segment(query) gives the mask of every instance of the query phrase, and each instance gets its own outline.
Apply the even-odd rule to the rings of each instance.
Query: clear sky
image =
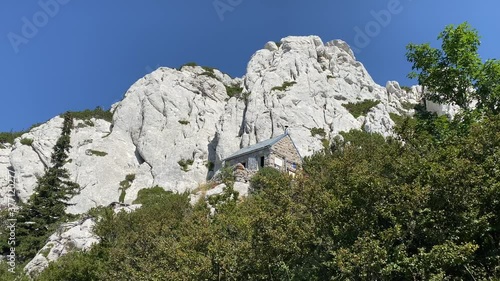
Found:
[[[384,85],[389,80],[397,80],[403,85],[415,84],[405,77],[411,69],[405,58],[405,47],[409,42],[419,43],[430,42],[437,46],[436,36],[447,25],[467,21],[478,30],[483,39],[480,53],[483,58],[500,58],[500,18],[498,14],[500,4],[498,0],[465,1],[405,0],[153,0],[38,0],[30,1],[2,0],[0,6],[0,131],[20,130],[28,128],[34,123],[43,122],[67,110],[81,110],[98,106],[109,108],[111,104],[120,100],[128,88],[138,79],[160,66],[175,67],[193,61],[203,65],[215,67],[233,76],[243,76],[247,63],[254,52],[262,48],[267,41],[276,41],[288,35],[319,35],[325,42],[335,39],[343,39],[356,49],[356,57],[363,63],[377,83]]]

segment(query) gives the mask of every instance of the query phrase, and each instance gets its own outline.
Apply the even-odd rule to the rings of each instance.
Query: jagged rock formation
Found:
[[[58,231],[49,237],[49,241],[25,267],[25,272],[31,276],[35,276],[46,268],[50,264],[48,263],[56,260],[70,252],[75,251],[84,251],[90,249],[92,245],[99,242],[99,238],[93,233],[92,229],[96,222],[91,218],[87,218],[80,221],[66,223],[61,226]]]
[[[59,227],[58,231],[51,235],[45,245],[29,263],[25,266],[24,271],[29,275],[33,277],[37,275],[48,267],[49,263],[57,260],[61,257],[73,251],[87,251],[95,244],[99,243],[100,241],[99,237],[94,234],[93,228],[95,224],[95,218],[90,217],[86,217],[80,220],[63,224]],[[143,205],[137,204],[136,205],[122,206],[115,206],[113,210],[115,213],[124,212],[130,213],[141,207]]]
[[[394,123],[388,114],[411,114],[411,110],[404,109],[402,103],[418,103],[420,89],[414,86],[410,92],[401,89],[397,82],[388,82],[385,88],[376,84],[345,42],[337,40],[323,44],[318,36],[283,38],[280,46],[273,42],[267,43],[264,49],[257,51],[248,64],[247,73],[243,78],[232,78],[222,72],[197,66],[186,66],[181,69],[160,68],[140,79],[127,91],[123,100],[111,107],[114,112],[113,124],[103,120],[76,121],[71,137],[71,149],[66,167],[70,172],[72,179],[83,188],[80,194],[74,197],[68,211],[72,213],[83,213],[93,207],[118,201],[121,193],[120,184],[129,173],[136,177],[125,192],[124,203],[132,203],[140,189],[158,185],[170,190],[183,191],[193,189],[212,176],[211,167],[219,168],[222,159],[241,148],[283,133],[284,126],[289,126],[290,133],[302,156],[307,156],[322,148],[322,138],[330,139],[342,131],[358,128],[390,136]],[[5,197],[9,171],[14,172],[18,180],[17,189],[20,200],[26,201],[33,191],[37,178],[50,163],[50,154],[61,130],[62,118],[56,117],[21,137],[33,139],[33,145],[22,145],[19,139],[11,146],[0,149],[0,197]],[[348,103],[358,103],[364,100],[380,101],[365,115],[355,117],[343,106]],[[310,134],[313,128],[323,129],[326,135],[321,137]],[[233,90],[242,87],[241,93]]]

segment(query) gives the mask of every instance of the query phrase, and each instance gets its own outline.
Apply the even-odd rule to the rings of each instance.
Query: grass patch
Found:
[[[228,96],[231,98],[233,97],[240,98],[242,97],[243,88],[238,86],[229,86],[225,85],[226,91]]]
[[[93,118],[105,120],[105,121],[112,122],[113,120],[113,113],[107,110],[104,110],[99,106],[93,110],[85,109],[87,110],[79,111],[72,111],[70,112],[73,118],[82,120],[86,121],[90,121],[84,123],[88,126],[94,126],[92,121],[89,120]]]
[[[343,106],[356,118],[360,117],[358,116],[366,115],[372,108],[380,103],[380,101],[368,100],[364,100],[364,101],[357,103],[352,103],[344,104]]]
[[[186,159],[182,159],[177,162],[178,164],[184,172],[185,172],[189,171],[189,167],[194,163],[194,160],[190,159],[184,160]]]
[[[411,92],[412,88],[411,90],[411,87],[407,86],[400,86],[401,89],[407,92]]]
[[[325,138],[324,137],[321,141],[324,149],[327,150],[331,149],[330,148],[330,144],[331,145],[329,140]]]
[[[390,117],[393,120],[396,125],[397,126],[401,126],[403,123],[405,119],[405,117],[398,115],[394,113],[389,113]]]
[[[185,66],[193,67],[198,66],[196,62],[189,62],[185,64],[184,64],[179,67],[179,71],[180,70]]]
[[[96,156],[103,157],[109,154],[106,152],[100,151],[89,149],[86,151],[87,155],[91,155]]]
[[[214,73],[215,68],[206,66],[201,66],[205,71],[210,73]]]
[[[166,197],[173,194],[173,192],[164,190],[161,186],[156,186],[151,188],[141,189],[138,193],[137,198],[132,203],[134,204],[151,205],[158,201],[159,198]]]
[[[183,125],[187,125],[190,124],[190,121],[186,120],[178,120],[179,123]]]
[[[311,136],[315,137],[314,136],[318,135],[324,138],[326,135],[326,133],[324,129],[322,128],[317,128],[315,127],[310,129],[311,135]]]
[[[22,138],[20,141],[21,144],[24,145],[31,146],[33,143],[33,139],[27,138]]]
[[[214,182],[206,182],[208,183],[200,184],[199,184],[197,188],[193,189],[191,192],[191,194],[195,194],[199,192],[201,192],[204,194],[208,191],[212,189],[218,185],[218,183]]]
[[[209,171],[214,171],[215,164],[214,163],[209,161],[209,163],[208,161],[205,165]]]
[[[50,252],[51,248],[47,248],[43,250],[39,253],[45,257],[47,257]]]
[[[5,143],[14,144],[14,140],[17,138],[22,137],[20,136],[27,132],[28,131],[21,131],[19,132],[0,132],[0,143]]]
[[[327,79],[332,79],[335,77],[332,75],[327,75]]]
[[[210,77],[214,79],[218,79],[216,75],[212,72],[211,72],[206,71],[200,74],[201,75],[202,75]]]
[[[119,190],[121,190],[120,196],[119,197],[119,201],[120,203],[124,203],[124,200],[126,195],[126,191],[132,184],[135,179],[136,175],[134,174],[127,174],[124,180],[120,182],[120,186]]]
[[[290,81],[292,82],[285,81],[281,86],[277,86],[272,88],[271,91],[286,91],[287,89],[297,83],[294,81]]]
[[[410,110],[415,109],[415,107],[418,105],[413,103],[407,102],[402,102],[401,104],[402,108],[406,110]]]

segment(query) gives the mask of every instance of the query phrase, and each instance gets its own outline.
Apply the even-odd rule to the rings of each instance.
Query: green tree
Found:
[[[39,249],[45,244],[48,237],[57,228],[58,224],[68,218],[65,212],[69,199],[79,192],[79,185],[69,180],[69,172],[63,167],[68,157],[68,153],[70,148],[70,135],[73,124],[73,119],[70,113],[63,114],[64,119],[62,131],[61,135],[53,149],[51,160],[52,166],[46,170],[44,175],[39,179],[33,194],[26,204],[21,204],[20,209],[16,217],[17,221],[16,236],[16,251],[18,261],[23,262],[28,260],[34,257]],[[9,253],[10,246],[4,243],[7,239],[2,237],[1,245],[3,254]]]
[[[477,31],[467,23],[463,23],[457,26],[449,25],[439,34],[438,39],[442,41],[441,49],[432,48],[429,43],[420,45],[412,44],[407,45],[407,60],[413,64],[409,78],[418,78],[418,83],[430,90],[425,93],[425,97],[435,102],[442,103],[453,103],[468,111],[472,102],[477,100],[477,107],[498,113],[500,109],[500,89],[499,85],[500,75],[500,66],[497,60],[489,60],[483,63],[478,53],[478,49],[480,45],[480,38]]]

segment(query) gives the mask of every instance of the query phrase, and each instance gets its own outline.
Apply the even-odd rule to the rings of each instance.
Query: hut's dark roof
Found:
[[[225,160],[230,160],[246,154],[247,154],[267,148],[268,148],[275,144],[279,141],[289,135],[287,134],[286,133],[271,139],[269,139],[247,147],[241,149],[235,153],[224,159]]]

